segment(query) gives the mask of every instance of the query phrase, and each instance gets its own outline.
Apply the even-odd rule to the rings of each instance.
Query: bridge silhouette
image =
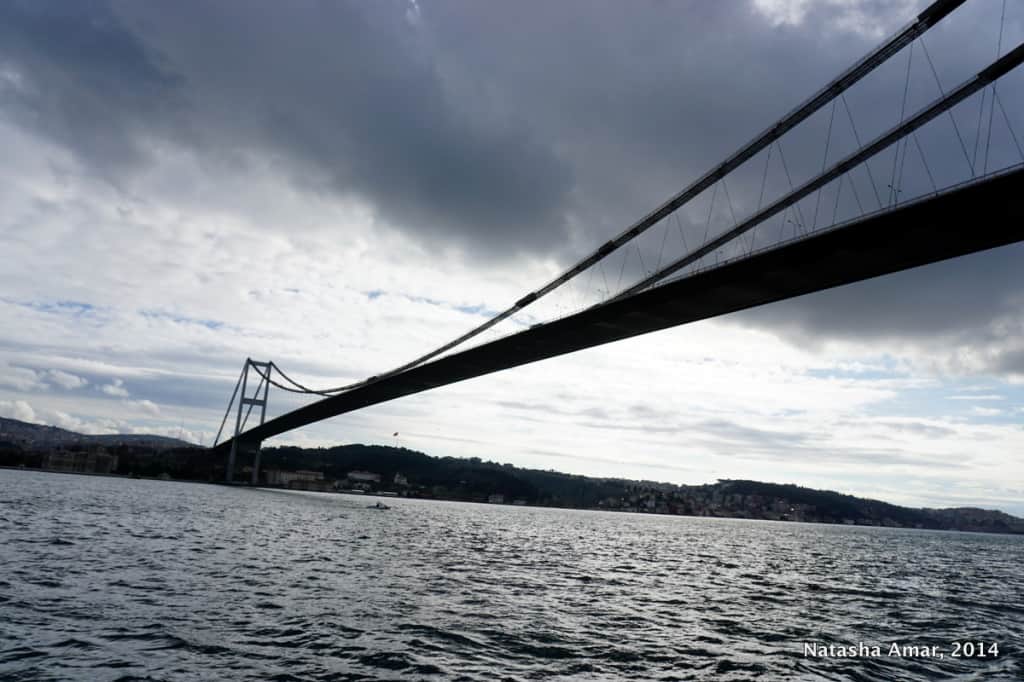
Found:
[[[907,68],[908,85],[913,46],[917,40],[931,63],[922,35],[966,0],[938,0],[918,15],[914,20],[719,165],[540,289],[533,291],[471,331],[402,366],[349,385],[326,389],[311,389],[293,380],[272,362],[246,361],[221,425],[221,432],[237,399],[234,436],[213,446],[215,454],[228,456],[227,480],[231,482],[237,458],[253,456],[252,482],[257,483],[261,441],[316,422],[390,400],[583,349],[1010,244],[1024,240],[1024,151],[996,88],[997,81],[1024,62],[1024,43],[1016,47],[953,89],[944,91],[933,68],[940,96],[869,141],[848,154],[800,186],[772,202],[710,239],[663,266],[644,272],[638,281],[586,308],[463,350],[454,349],[516,314],[611,255],[709,189],[725,184],[725,178],[763,151],[767,153],[764,176],[777,140],[828,104],[846,103],[844,92],[907,45],[912,46]],[[950,109],[985,88],[991,88],[989,138],[997,105],[1021,160],[991,172],[978,172],[977,157],[973,163]],[[916,131],[948,113],[972,177],[940,189],[928,166]],[[823,188],[833,187],[838,208],[844,181],[856,193],[853,171],[865,168],[880,208],[819,228],[800,218],[800,202],[816,197],[814,212],[816,222]],[[915,199],[902,201],[896,172],[902,142],[904,164],[912,140],[931,180],[931,189]],[[739,239],[777,216],[793,215],[794,236],[755,248],[753,236],[747,248]],[[286,391],[321,396],[318,400],[266,421],[268,391],[271,385]],[[882,202],[868,161],[896,145],[888,201]],[[257,425],[245,430],[254,407],[259,409]],[[258,378],[254,393],[248,393],[250,371]],[[710,254],[720,254],[715,263],[704,265]],[[733,254],[720,257],[726,246],[733,246]],[[831,118],[825,156],[832,138]]]

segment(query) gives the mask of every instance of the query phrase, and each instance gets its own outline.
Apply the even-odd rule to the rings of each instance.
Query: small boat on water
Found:
[[[387,510],[391,507],[377,500],[376,504],[368,506],[367,508],[370,509]]]

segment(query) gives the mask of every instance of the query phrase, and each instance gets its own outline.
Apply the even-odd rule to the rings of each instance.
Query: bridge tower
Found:
[[[252,411],[253,407],[259,407],[259,423],[263,424],[265,419],[271,368],[271,363],[257,361],[247,358],[244,365],[240,379],[241,392],[236,413],[236,423],[229,456],[226,474],[226,482],[231,483],[233,479],[235,464],[239,450],[240,435],[245,426]],[[261,442],[245,442],[241,446],[243,452],[254,451],[254,461],[251,480],[252,485],[258,484]],[[250,370],[260,377],[255,389],[251,396],[247,396],[248,381]],[[248,406],[244,419],[242,412]]]

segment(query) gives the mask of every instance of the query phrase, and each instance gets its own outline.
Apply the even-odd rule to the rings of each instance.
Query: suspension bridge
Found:
[[[1024,149],[1017,129],[1021,127],[999,95],[999,82],[1024,62],[1024,43],[1004,52],[1002,46],[1005,3],[994,60],[957,85],[943,84],[925,42],[925,34],[967,0],[937,0],[880,45],[707,173],[556,277],[470,331],[398,367],[342,386],[313,389],[294,380],[274,363],[246,359],[213,447],[214,454],[227,457],[227,481],[231,481],[239,457],[253,458],[252,483],[258,482],[260,445],[265,439],[358,409],[476,377],[611,342],[1018,242],[1024,240]],[[845,93],[874,71],[903,51],[908,55],[898,121],[864,142]],[[783,138],[817,116],[828,124],[820,170],[802,183],[794,183],[784,152]],[[523,321],[524,311],[586,274],[605,283],[598,296],[574,312]],[[745,169],[761,168],[759,197],[745,218],[737,219],[727,182]],[[926,132],[960,158],[963,176],[943,183],[928,160]],[[912,111],[907,105],[916,48],[937,95]],[[315,396],[318,400],[268,420],[266,416],[269,388]],[[953,115],[958,104],[980,100],[974,134]],[[661,249],[645,262],[638,238],[662,225]],[[783,190],[776,199],[765,202],[772,159],[779,167]],[[662,263],[672,219],[679,230],[681,253]],[[841,154],[837,120],[846,112],[853,148]],[[632,246],[641,265],[634,281],[621,285]],[[605,262],[617,255],[621,263],[616,289],[609,286]],[[915,185],[905,172],[910,157],[922,170]],[[700,201],[709,205],[703,227],[692,216]],[[996,164],[992,146],[993,130],[1002,131],[995,148],[1008,158]],[[687,226],[697,246],[690,249],[680,215],[688,210]],[[233,436],[219,439],[235,407]],[[719,219],[711,231],[717,205]]]

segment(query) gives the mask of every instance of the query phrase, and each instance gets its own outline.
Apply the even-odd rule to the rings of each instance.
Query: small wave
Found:
[[[28,646],[20,646],[6,651],[0,652],[0,664],[12,663],[28,659],[46,657],[50,655],[48,651]]]
[[[375,652],[360,656],[356,659],[361,663],[369,667],[374,668],[392,670],[403,670],[412,667],[413,663],[407,654],[394,652]]]

